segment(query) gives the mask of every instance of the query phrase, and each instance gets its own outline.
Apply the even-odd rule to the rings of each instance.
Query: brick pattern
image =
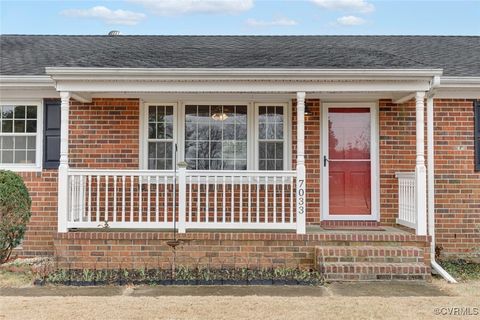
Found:
[[[480,256],[480,173],[474,171],[474,112],[472,100],[453,99],[438,99],[434,101],[435,144],[436,243],[441,249],[442,254],[450,256]],[[395,171],[414,171],[415,163],[415,104],[413,100],[401,105],[397,105],[388,100],[381,100],[379,104],[380,108],[380,159],[381,183],[381,223],[385,225],[394,225],[398,206],[398,183],[395,177]]]
[[[25,172],[19,173],[28,189],[32,200],[32,215],[28,225],[26,234],[21,246],[21,249],[17,249],[14,254],[18,254],[22,256],[41,256],[53,254],[53,235],[57,230],[57,170],[43,170],[43,172]]]
[[[322,167],[321,144],[321,115],[320,100],[316,99],[306,99],[306,103],[311,114],[305,116],[305,148],[306,184],[306,196],[307,224],[320,224],[321,208],[321,171]],[[292,100],[292,168],[295,169],[296,163],[296,157],[297,115],[296,100]]]
[[[444,100],[435,100],[436,178],[436,202],[437,244],[442,247],[445,254],[479,254],[480,233],[478,229],[480,222],[480,173],[474,171],[473,114],[472,100]],[[138,168],[139,134],[139,101],[135,99],[94,99],[92,103],[84,104],[72,101],[71,112],[70,151],[71,166],[79,168]],[[413,171],[415,163],[415,106],[413,100],[401,105],[394,104],[389,100],[380,100],[380,121],[381,225],[394,225],[397,212],[397,183],[395,171]],[[21,173],[33,197],[33,214],[23,246],[22,254],[29,256],[52,253],[52,234],[56,229],[56,170],[45,170],[40,173]],[[312,114],[305,118],[306,139],[305,143],[307,176],[307,224],[320,224],[320,205],[321,192],[320,187],[321,160],[320,147],[321,143],[320,100],[310,99],[307,103]],[[295,168],[296,146],[296,108],[293,100],[292,147],[293,151],[292,162]]]
[[[436,201],[436,244],[442,248],[441,252],[445,255],[463,256],[464,255],[480,257],[480,172],[475,172],[474,163],[474,112],[472,100],[445,100],[435,100],[435,181],[436,187],[435,191]]]
[[[139,165],[139,99],[104,99],[94,98],[91,103],[81,103],[71,100],[70,115],[69,158],[70,166],[74,168],[109,169],[138,169]]]
[[[353,280],[357,281],[368,280],[366,281],[379,280],[430,280],[429,256],[425,254],[425,250],[421,248],[402,245],[392,245],[386,242],[385,245],[377,246],[324,246],[316,247],[315,252],[315,256],[316,268],[322,272],[327,280],[336,281],[349,281]]]
[[[350,234],[330,232],[318,234],[299,235],[292,233],[241,233],[215,232],[201,233],[193,232],[185,234],[176,234],[182,243],[177,249],[176,263],[185,265],[218,267],[227,266],[271,267],[280,266],[311,268],[315,267],[315,247],[321,245],[360,245],[367,243],[374,245],[408,246],[421,248],[425,253],[424,260],[429,261],[428,250],[423,250],[428,247],[428,237],[393,232],[377,233],[362,233]],[[173,238],[173,234],[165,232],[74,232],[55,235],[55,249],[59,267],[80,268],[128,268],[155,267],[168,268],[173,260],[172,250],[165,242]]]

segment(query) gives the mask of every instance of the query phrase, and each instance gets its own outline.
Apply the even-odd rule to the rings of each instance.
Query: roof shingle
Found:
[[[476,36],[75,36],[53,35],[0,35],[0,74],[5,75],[45,75],[45,67],[120,67],[143,68],[337,68],[341,69],[358,68],[384,69],[389,68],[443,68],[445,76],[480,76],[480,37]]]

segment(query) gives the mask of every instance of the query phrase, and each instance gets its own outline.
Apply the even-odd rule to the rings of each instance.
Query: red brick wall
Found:
[[[344,234],[326,233],[303,235],[298,235],[294,233],[270,233],[208,232],[203,233],[192,232],[184,234],[177,234],[177,238],[181,241],[181,245],[177,247],[176,265],[207,266],[215,268],[227,267],[291,267],[314,268],[315,246],[324,245],[336,245],[357,246],[363,243],[368,243],[373,246],[390,246],[395,249],[400,246],[417,247],[422,250],[424,260],[427,264],[430,258],[428,247],[428,237],[409,234],[387,233],[381,235],[375,234]],[[173,238],[173,234],[165,232],[70,232],[72,233],[57,234],[55,238],[55,249],[59,268],[79,269],[83,268],[110,269],[123,268],[131,269],[144,268],[170,268],[173,261],[172,249],[165,242]]]
[[[71,100],[70,115],[69,157],[71,167],[87,168],[132,169],[138,169],[139,159],[139,99],[94,99],[91,103],[81,103]]]
[[[437,242],[446,252],[457,253],[478,252],[480,240],[480,173],[474,172],[473,133],[473,109],[471,100],[435,100],[436,174]],[[84,104],[73,101],[71,106],[70,161],[72,167],[103,168],[138,168],[139,136],[139,101],[135,99],[94,99],[92,103]],[[397,213],[397,183],[395,171],[413,171],[415,160],[415,107],[413,101],[398,106],[388,100],[381,100],[379,104],[381,192],[381,223],[393,226]],[[33,215],[23,246],[25,255],[34,255],[52,252],[52,234],[56,229],[56,170],[45,170],[41,173],[22,173],[33,199]],[[307,223],[318,224],[320,220],[320,207],[321,143],[320,100],[307,100],[311,114],[305,118],[305,142],[307,177]],[[296,108],[293,100],[292,120],[292,162],[295,169],[296,145]]]
[[[436,244],[443,249],[443,253],[447,255],[480,255],[480,173],[474,171],[474,113],[472,100],[453,99],[434,100],[435,143]],[[381,100],[379,104],[380,108],[380,159],[381,181],[381,221],[385,224],[394,225],[397,212],[397,191],[398,183],[395,177],[395,171],[414,171],[415,163],[415,104],[413,100],[401,105],[396,105],[388,100]]]
[[[26,256],[32,256],[49,255],[53,254],[53,234],[57,232],[57,170],[43,170],[43,172],[26,172],[20,173],[29,191],[32,201],[32,214],[25,237],[21,246],[22,249],[15,253]]]
[[[436,229],[436,241],[445,254],[470,254],[480,257],[480,172],[474,172],[474,112],[472,100],[450,100],[444,99],[435,101],[435,155]]]
[[[379,148],[380,154],[379,158],[380,164],[380,203],[381,211],[380,213],[381,223],[388,225],[395,225],[395,220],[398,214],[398,182],[395,176],[396,172],[406,171],[411,172],[415,171],[416,147],[415,126],[416,122],[415,111],[415,100],[398,106],[389,100],[379,100]]]

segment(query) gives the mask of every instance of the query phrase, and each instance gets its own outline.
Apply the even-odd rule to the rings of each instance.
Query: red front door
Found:
[[[372,213],[371,206],[371,154],[370,150],[371,136],[371,121],[370,108],[328,108],[328,155],[329,179],[329,215],[369,215]]]

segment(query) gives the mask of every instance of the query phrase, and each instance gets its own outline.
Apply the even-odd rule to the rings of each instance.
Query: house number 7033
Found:
[[[297,190],[298,196],[298,214],[302,215],[305,211],[305,199],[304,197],[305,193],[304,184],[304,180],[302,179],[300,180],[298,180],[298,192]]]

